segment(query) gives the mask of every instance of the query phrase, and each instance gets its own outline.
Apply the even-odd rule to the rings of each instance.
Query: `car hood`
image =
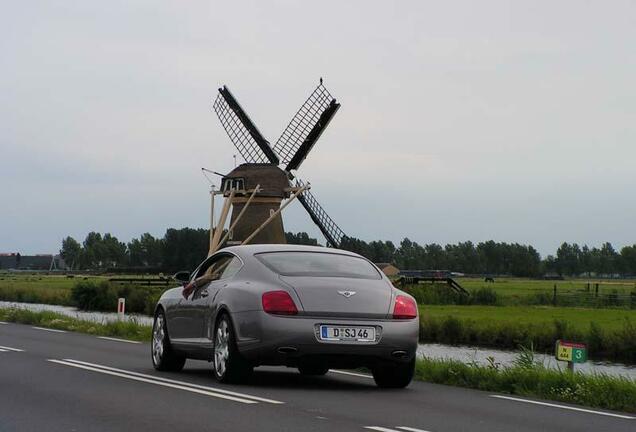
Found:
[[[285,276],[278,276],[281,280],[293,288],[302,304],[302,311],[303,315],[380,319],[386,318],[389,313],[392,293],[392,287],[383,279],[375,280],[337,277]]]

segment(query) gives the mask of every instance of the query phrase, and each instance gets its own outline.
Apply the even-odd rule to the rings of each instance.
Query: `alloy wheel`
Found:
[[[222,318],[217,328],[214,347],[214,364],[217,375],[221,377],[224,376],[227,370],[227,364],[229,356],[229,328],[226,320]]]
[[[156,318],[153,330],[152,347],[152,353],[153,361],[155,365],[159,365],[161,362],[163,356],[164,348],[165,333],[164,328],[164,319],[162,314],[158,314]]]

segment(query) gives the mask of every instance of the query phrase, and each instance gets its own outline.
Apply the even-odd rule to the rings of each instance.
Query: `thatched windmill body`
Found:
[[[224,195],[232,209],[227,244],[256,243],[286,243],[281,210],[296,197],[325,237],[328,246],[338,247],[344,235],[342,231],[309,191],[309,184],[297,178],[295,174],[337,111],[340,106],[324,86],[322,80],[296,113],[279,138],[273,146],[265,139],[226,86],[219,89],[219,94],[214,103],[214,109],[230,139],[246,163],[240,165],[222,178],[220,193]],[[225,222],[222,211],[220,227]]]

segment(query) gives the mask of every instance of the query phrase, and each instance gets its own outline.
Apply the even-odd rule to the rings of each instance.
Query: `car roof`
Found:
[[[290,244],[256,244],[254,245],[248,245],[230,246],[222,249],[218,252],[224,251],[233,253],[240,256],[249,256],[260,253],[271,252],[308,252],[325,253],[346,255],[359,257],[359,255],[345,250],[330,248],[319,246],[296,245]]]

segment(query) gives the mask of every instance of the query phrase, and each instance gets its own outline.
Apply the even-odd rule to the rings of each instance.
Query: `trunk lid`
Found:
[[[278,276],[282,281],[291,286],[301,301],[302,314],[312,316],[381,319],[386,318],[389,313],[392,291],[391,286],[383,279],[376,280],[338,277],[288,276]]]

